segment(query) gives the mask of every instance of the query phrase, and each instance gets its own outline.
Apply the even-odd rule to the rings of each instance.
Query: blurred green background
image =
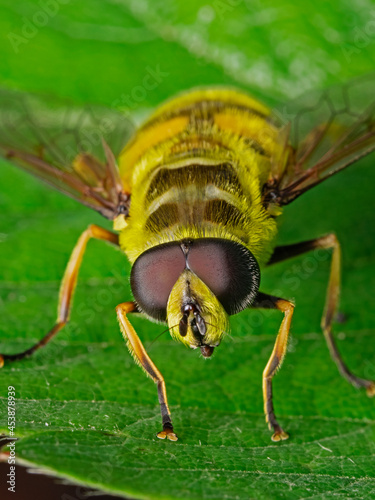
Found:
[[[329,270],[329,257],[318,263],[303,257],[264,271],[261,289],[296,300],[296,308],[288,356],[274,383],[275,408],[281,422],[290,433],[290,440],[277,444],[271,443],[262,412],[261,374],[269,356],[280,320],[279,314],[246,311],[232,319],[232,331],[212,359],[205,361],[164,335],[152,347],[150,353],[164,375],[179,442],[173,443],[156,440],[160,420],[155,387],[131,360],[116,324],[114,307],[131,296],[128,282],[129,266],[122,254],[99,242],[91,242],[82,268],[70,326],[51,344],[30,360],[4,367],[0,374],[1,431],[6,432],[6,401],[8,384],[17,387],[17,455],[27,464],[106,491],[137,498],[245,499],[304,498],[375,498],[375,421],[374,402],[342,380],[330,358],[319,328]],[[0,85],[66,97],[80,104],[99,103],[131,113],[136,122],[173,93],[198,85],[225,84],[245,89],[272,105],[288,100],[306,91],[346,81],[375,69],[375,3],[367,1],[311,2],[216,0],[209,2],[166,0],[57,1],[51,0],[9,2],[0,0]],[[35,342],[54,323],[59,285],[69,254],[81,231],[91,222],[111,227],[102,217],[49,189],[7,163],[0,162],[0,218],[1,297],[0,352],[17,352]],[[335,231],[343,246],[343,286],[341,308],[347,322],[335,325],[340,350],[352,369],[366,377],[375,378],[375,364],[373,295],[375,290],[374,160],[372,156],[313,190],[287,208],[281,224],[279,243],[295,242]],[[164,328],[137,317],[132,322],[148,345]],[[144,77],[156,73],[156,87],[144,90]]]

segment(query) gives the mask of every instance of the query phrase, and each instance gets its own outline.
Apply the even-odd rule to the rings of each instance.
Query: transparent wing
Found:
[[[355,80],[341,86],[336,86],[323,91],[310,93],[274,111],[274,121],[279,128],[279,147],[272,160],[271,176],[264,189],[264,203],[288,204],[309,189],[375,150],[375,73]]]
[[[10,90],[0,89],[0,155],[38,177],[59,190],[110,219],[114,218],[121,213],[127,214],[130,194],[124,192],[115,159],[119,154],[131,134],[133,127],[127,118],[114,110],[98,107],[81,108],[52,98],[41,98],[34,95]]]

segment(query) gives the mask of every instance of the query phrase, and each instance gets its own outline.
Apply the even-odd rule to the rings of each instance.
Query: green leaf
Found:
[[[347,384],[340,376],[329,354],[319,328],[328,278],[330,253],[317,262],[310,254],[267,269],[262,276],[262,290],[295,299],[296,309],[287,357],[274,382],[275,410],[291,439],[273,444],[263,418],[261,379],[281,318],[277,312],[245,311],[231,320],[231,333],[211,359],[205,360],[163,334],[150,348],[150,354],[165,377],[178,443],[164,442],[155,437],[161,426],[155,386],[132,361],[121,337],[113,307],[130,298],[129,265],[121,253],[99,242],[90,242],[82,267],[70,325],[51,343],[28,360],[6,365],[0,373],[0,431],[7,432],[7,386],[16,387],[17,457],[26,464],[112,493],[137,498],[241,499],[310,498],[373,498],[375,494],[375,402]],[[94,102],[133,111],[139,116],[174,93],[196,85],[223,84],[245,88],[272,104],[295,96],[304,90],[342,81],[372,71],[374,65],[373,38],[374,6],[370,3],[291,2],[215,0],[209,3],[166,1],[51,2],[57,9],[41,27],[41,2],[1,2],[0,29],[3,37],[0,74],[3,84],[29,91],[42,91],[72,98],[80,103]],[[90,222],[111,227],[95,213],[54,192],[2,161],[0,202],[1,314],[0,352],[13,353],[33,345],[54,323],[60,279],[74,242]],[[291,243],[335,231],[343,247],[343,286],[340,310],[346,315],[346,323],[335,325],[338,346],[349,366],[358,374],[375,379],[374,346],[375,239],[373,186],[375,182],[374,157],[364,160],[301,197],[286,209],[281,222],[279,243]],[[147,347],[165,327],[135,317],[133,323]],[[156,88],[145,91],[144,78],[151,71],[160,71]]]

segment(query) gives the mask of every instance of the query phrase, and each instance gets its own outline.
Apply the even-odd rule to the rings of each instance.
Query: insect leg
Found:
[[[348,380],[352,385],[358,388],[362,387],[366,388],[367,393],[370,397],[375,395],[375,382],[361,378],[353,374],[348,368],[341,357],[332,334],[332,323],[339,299],[340,285],[341,251],[339,242],[334,234],[327,235],[313,240],[285,246],[277,247],[274,252],[270,260],[269,264],[275,263],[304,253],[314,249],[333,249],[331,267],[324,312],[322,317],[321,326],[332,358],[335,362],[342,376]]]
[[[96,225],[90,225],[80,236],[75,246],[68,262],[60,288],[58,309],[58,313],[56,323],[53,327],[40,341],[30,348],[20,353],[10,355],[4,354],[0,354],[0,367],[2,367],[5,361],[15,361],[31,355],[40,348],[46,345],[65,325],[68,321],[74,292],[77,280],[77,277],[87,243],[92,238],[107,241],[118,246],[118,235]]]
[[[128,313],[137,311],[135,302],[126,302],[118,305],[116,308],[121,330],[124,338],[127,343],[127,346],[134,359],[154,381],[157,385],[159,402],[162,416],[163,430],[157,434],[158,438],[163,439],[167,438],[172,441],[177,441],[177,437],[173,430],[173,426],[167,400],[166,388],[164,378],[147,353],[141,341],[127,317]]]
[[[278,441],[288,439],[289,435],[282,429],[277,420],[274,411],[272,397],[272,379],[276,372],[280,368],[286,353],[287,344],[294,307],[292,303],[284,299],[258,292],[257,297],[251,307],[256,308],[277,309],[284,313],[284,317],[279,329],[272,353],[266,366],[263,372],[263,388],[264,410],[269,429],[274,431],[272,438],[273,441]]]

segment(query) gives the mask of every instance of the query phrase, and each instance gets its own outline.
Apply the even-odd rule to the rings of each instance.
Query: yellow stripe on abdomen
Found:
[[[141,128],[120,156],[120,169],[121,177],[131,189],[130,217],[120,241],[131,262],[147,248],[169,241],[174,241],[180,238],[217,237],[232,239],[244,244],[257,256],[273,237],[276,231],[276,224],[268,215],[261,203],[261,188],[267,180],[270,168],[270,159],[278,145],[276,128],[269,120],[270,112],[268,108],[251,97],[235,90],[219,89],[203,89],[190,92],[177,97],[160,107]]]
[[[166,116],[181,114],[185,110],[194,110],[194,106],[199,106],[204,102],[211,103],[216,103],[217,110],[223,108],[234,107],[240,109],[247,109],[248,112],[261,115],[266,118],[270,115],[270,109],[257,100],[246,94],[234,89],[222,88],[203,88],[201,89],[194,89],[188,92],[183,93],[171,99],[157,109],[154,114],[150,117],[150,121],[154,121],[157,119],[161,119]]]

